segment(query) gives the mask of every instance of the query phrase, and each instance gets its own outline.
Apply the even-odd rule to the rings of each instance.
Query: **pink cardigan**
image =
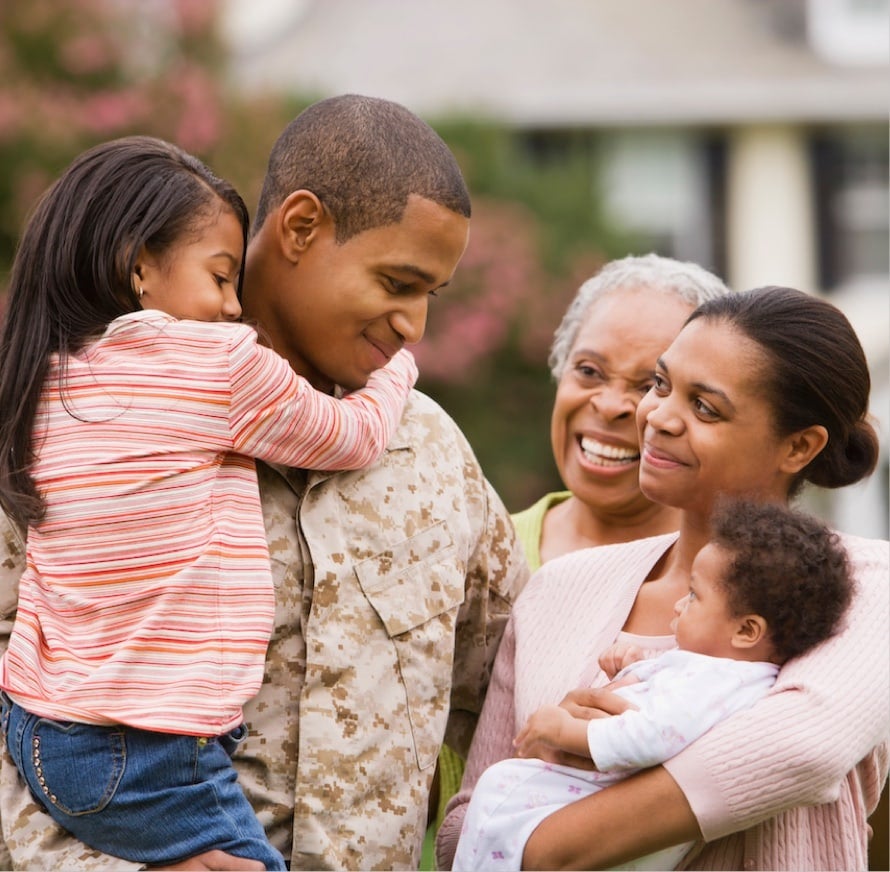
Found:
[[[888,769],[888,710],[890,706],[890,630],[888,624],[889,543],[844,536],[859,587],[843,633],[783,668],[770,694],[752,708],[725,720],[665,765],[688,799],[706,841],[697,845],[684,861],[683,869],[851,870],[867,868],[867,817],[875,809]],[[669,535],[579,551],[546,563],[532,578],[516,603],[499,651],[486,701],[471,749],[461,791],[450,802],[436,842],[439,868],[450,868],[472,787],[487,766],[512,754],[511,739],[533,710],[542,704],[559,702],[568,690],[586,684],[602,685],[607,680],[596,664],[597,655],[616,638],[649,571],[677,537]]]

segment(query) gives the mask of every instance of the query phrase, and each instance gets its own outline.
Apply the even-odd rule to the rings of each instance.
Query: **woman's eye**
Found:
[[[228,277],[219,275],[215,275],[214,278],[219,287],[221,288],[229,281]]]
[[[654,386],[655,383],[654,380],[640,384],[637,388],[637,392],[642,396],[648,393],[650,389]]]
[[[652,385],[658,394],[667,394],[667,381],[663,376],[656,374],[653,378]]]
[[[575,365],[575,371],[581,376],[587,379],[602,379],[603,375],[600,370],[593,366],[582,362]]]
[[[387,277],[387,281],[389,285],[391,292],[396,293],[405,293],[409,288],[408,283],[403,282],[391,277]]]
[[[715,419],[719,418],[719,413],[701,399],[697,398],[693,403],[696,412],[701,416],[708,419]]]
[[[430,290],[428,293],[429,296],[437,298],[439,296],[438,291],[434,289],[435,290]]]

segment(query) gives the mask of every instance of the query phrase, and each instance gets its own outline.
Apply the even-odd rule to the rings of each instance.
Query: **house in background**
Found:
[[[873,409],[880,420],[885,447],[890,426],[890,292],[888,170],[888,113],[890,93],[890,0],[548,0],[227,0],[226,24],[233,53],[233,79],[242,89],[268,89],[322,96],[352,91],[397,100],[431,121],[450,115],[481,115],[510,124],[532,163],[554,161],[579,152],[590,154],[590,189],[614,222],[662,254],[696,261],[723,275],[733,288],[784,283],[828,296],[847,313],[861,337],[874,371]],[[886,448],[881,469],[870,482],[838,494],[819,509],[843,529],[885,538],[888,531],[888,470]]]

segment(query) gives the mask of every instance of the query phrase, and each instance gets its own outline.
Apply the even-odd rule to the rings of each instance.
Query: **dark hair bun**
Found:
[[[844,445],[832,444],[831,439],[818,457],[813,460],[803,473],[804,479],[818,486],[829,488],[836,488],[855,483],[865,478],[874,471],[879,457],[879,440],[875,429],[866,418],[855,424]]]

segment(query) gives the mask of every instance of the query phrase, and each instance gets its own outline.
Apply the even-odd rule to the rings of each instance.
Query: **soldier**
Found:
[[[259,484],[276,588],[276,614],[262,689],[244,709],[249,734],[234,758],[240,779],[272,843],[296,869],[410,869],[418,866],[436,757],[446,734],[450,745],[466,751],[487,687],[491,666],[509,609],[529,574],[509,517],[455,423],[431,399],[413,391],[399,428],[380,462],[359,471],[329,474],[258,463]],[[470,200],[454,156],[430,127],[406,109],[385,100],[348,95],[317,102],[291,122],[273,148],[247,253],[243,311],[294,369],[320,390],[355,389],[404,345],[419,341],[424,329],[429,298],[450,281],[467,243]],[[69,837],[38,809],[6,757],[0,772],[0,820],[16,867],[81,869],[128,868],[119,859],[97,854]],[[0,616],[11,625],[24,553],[10,526],[0,584]],[[256,868],[218,851],[194,859],[182,868]]]

